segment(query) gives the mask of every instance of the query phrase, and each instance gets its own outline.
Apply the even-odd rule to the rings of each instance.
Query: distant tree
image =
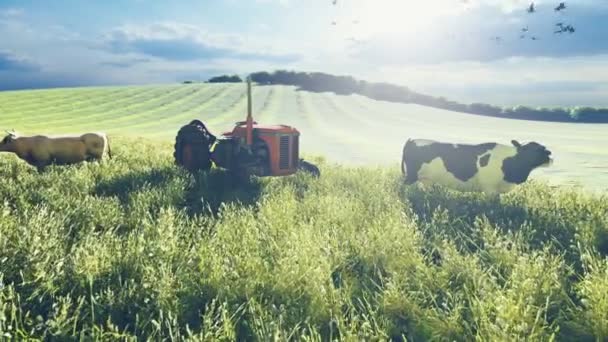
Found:
[[[585,122],[608,122],[608,108],[603,108],[581,107],[575,107],[570,110],[569,115],[574,119],[578,121]]]
[[[208,83],[239,83],[244,81],[237,75],[231,75],[233,76],[227,75],[220,75],[222,76],[218,76],[210,78],[207,82]]]
[[[255,72],[250,75],[251,81],[259,84],[266,85],[271,84],[272,77],[271,76],[268,72]]]
[[[296,86],[301,90],[305,90],[315,92],[333,92],[339,94],[352,94],[361,90],[361,83],[350,76],[336,76],[318,72],[311,73],[282,70],[277,70],[272,73],[264,72],[256,72],[251,74],[252,81],[264,85],[287,85]]]
[[[501,107],[499,107],[483,103],[473,103],[469,105],[468,106],[468,112],[470,113],[489,116],[502,116],[503,112]]]
[[[374,83],[355,79],[350,76],[337,76],[319,72],[308,73],[283,70],[278,70],[271,73],[267,72],[257,72],[250,75],[252,81],[262,85],[282,85],[297,86],[299,90],[315,92],[330,92],[340,95],[358,94],[376,100],[403,103],[411,103],[453,111],[486,116],[531,120],[569,122],[608,122],[608,108],[577,107],[572,109],[566,108],[535,108],[524,106],[519,106],[508,108],[482,103],[464,104],[449,100],[443,97],[436,97],[415,92],[404,86],[387,83]]]

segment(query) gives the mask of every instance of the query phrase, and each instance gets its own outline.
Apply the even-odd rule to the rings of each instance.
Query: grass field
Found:
[[[305,152],[320,165],[322,177],[315,180],[305,173],[283,178],[255,179],[239,188],[220,170],[192,176],[173,166],[171,141],[178,127],[195,117],[206,119],[214,130],[228,128],[244,114],[244,88],[224,85],[101,88],[0,93],[0,126],[24,132],[72,132],[91,129],[112,131],[113,160],[50,169],[41,175],[12,155],[0,154],[0,339],[101,340],[363,340],[600,341],[608,340],[608,195],[552,186],[553,182],[592,178],[587,186],[596,190],[606,177],[574,162],[591,154],[590,163],[602,164],[601,127],[504,121],[466,116],[442,118],[443,130],[429,121],[440,112],[419,107],[377,103],[366,99],[299,93],[288,87],[260,87],[255,90],[256,119],[261,122],[282,121],[303,129]],[[563,174],[538,173],[537,178],[510,193],[499,196],[454,192],[441,187],[404,186],[397,166],[401,145],[408,135],[471,140],[473,130],[478,139],[533,136],[571,157],[562,162]],[[360,166],[365,161],[387,165]],[[505,132],[506,126],[519,132]]]
[[[409,137],[469,143],[492,141],[508,144],[512,138],[524,141],[534,140],[544,144],[554,152],[555,163],[551,168],[534,171],[533,177],[558,185],[581,185],[587,189],[605,191],[608,187],[608,125],[536,122],[498,119],[446,111],[417,105],[399,104],[375,101],[359,96],[340,96],[296,91],[294,87],[278,86],[254,86],[254,118],[261,123],[282,123],[296,126],[302,133],[302,148],[305,153],[325,156],[328,160],[349,165],[373,165],[394,166],[399,162],[403,144]],[[141,136],[170,143],[180,127],[196,117],[204,121],[216,133],[232,129],[233,123],[244,119],[246,102],[245,86],[241,84],[205,84],[177,85],[59,89],[9,92],[0,92],[0,129],[15,129],[24,133],[65,133],[98,130],[105,131],[114,136]]]

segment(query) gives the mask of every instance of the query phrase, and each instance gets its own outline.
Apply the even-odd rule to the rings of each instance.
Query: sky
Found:
[[[534,13],[527,12],[530,1],[510,0],[337,0],[334,5],[332,0],[85,0],[0,0],[0,90],[106,85],[174,83],[186,80],[202,81],[219,74],[236,74],[283,69],[346,75],[370,81],[398,83],[417,91],[465,102],[485,102],[500,105],[573,106],[577,105],[608,106],[608,0],[567,0],[565,10],[554,11],[560,1],[536,0]],[[575,27],[575,33],[554,33],[559,22]]]

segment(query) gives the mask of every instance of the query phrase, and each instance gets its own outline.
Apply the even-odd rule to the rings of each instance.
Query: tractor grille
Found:
[[[291,167],[293,168],[297,168],[299,160],[299,136],[295,135],[294,137],[293,135],[292,146],[292,154]]]
[[[289,136],[280,136],[279,157],[279,168],[282,169],[288,169],[290,164],[289,151]]]

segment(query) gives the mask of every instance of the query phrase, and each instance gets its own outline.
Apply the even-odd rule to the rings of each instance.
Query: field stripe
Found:
[[[206,98],[205,94],[213,92],[213,89],[208,87],[190,88],[190,92],[185,93],[180,91],[179,95],[175,94],[161,97],[163,99],[158,99],[153,101],[143,108],[139,106],[133,106],[123,111],[122,115],[118,117],[112,117],[112,119],[104,121],[104,124],[114,124],[127,123],[133,126],[172,115],[188,108],[203,100],[203,102]]]
[[[348,159],[346,160],[361,161],[367,155],[372,155],[376,152],[374,146],[373,139],[365,139],[355,138],[356,134],[352,131],[347,132],[343,131],[340,125],[334,125],[328,124],[328,119],[320,115],[318,108],[326,108],[321,104],[327,101],[323,100],[323,95],[307,93],[301,95],[302,100],[300,103],[304,116],[313,132],[308,134],[309,139],[313,137],[317,138],[319,135],[323,137],[322,141],[339,151],[341,160]]]
[[[376,108],[375,109],[368,105],[357,101],[353,97],[337,96],[330,99],[335,109],[340,111],[341,114],[353,122],[357,122],[359,126],[368,128],[368,134],[382,134],[385,138],[389,137],[396,140],[400,139],[404,141],[409,137],[407,133],[413,125],[419,130],[426,132],[430,131],[432,132],[437,131],[438,126],[437,122],[433,122],[416,119],[410,119],[406,118],[407,114],[403,112],[399,114]],[[442,137],[458,139],[462,135],[442,131]]]
[[[48,111],[51,106],[48,102],[45,102],[46,97],[44,98],[39,98],[31,101],[29,107],[28,105],[19,107],[18,111],[15,112],[19,115],[25,115],[31,113],[41,116],[39,112],[41,107],[44,108],[44,111]],[[64,106],[66,106],[70,103],[65,99],[60,97],[56,102],[59,103],[64,103]],[[124,96],[126,90],[117,90],[108,95],[119,94]],[[136,92],[136,89],[132,89],[131,91]],[[56,113],[58,112],[52,111],[50,113]],[[96,97],[90,97],[94,99]]]
[[[4,109],[10,109],[10,113],[3,113],[7,117],[13,117],[22,115],[35,110],[39,110],[40,107],[47,108],[50,106],[59,106],[65,107],[69,106],[72,101],[76,101],[85,96],[90,96],[96,94],[96,91],[74,91],[69,93],[63,94],[65,96],[57,96],[55,95],[46,97],[44,95],[36,97],[16,96],[10,99],[13,101],[8,101],[4,100],[1,102]]]
[[[280,123],[276,120],[279,113],[285,111],[287,103],[290,99],[291,94],[287,92],[285,86],[281,86],[279,87],[269,87],[268,95],[261,103],[261,105],[257,112],[253,112],[254,119],[261,124],[275,124]]]
[[[154,135],[164,138],[173,137],[180,127],[195,118],[202,120],[211,131],[217,134],[224,131],[232,129],[234,122],[243,120],[245,115],[245,105],[246,97],[245,89],[231,85],[226,88],[225,96],[219,96],[210,100],[191,110],[180,114],[179,116],[173,117],[163,125],[158,126],[157,122],[152,122],[145,126],[138,126],[136,130],[132,130],[132,134],[144,136]],[[258,104],[254,103],[254,109]],[[255,95],[259,98],[259,93]],[[267,93],[266,89],[263,93]]]
[[[168,115],[168,113],[164,113],[163,116],[155,120],[137,124],[130,126],[134,133],[140,133],[153,132],[163,130],[169,125],[178,124],[183,125],[194,119],[205,121],[205,111],[218,103],[222,103],[230,93],[234,92],[234,88],[229,86],[223,86],[216,89],[203,98],[199,99],[196,105],[181,111],[174,115]]]
[[[74,111],[66,112],[44,112],[35,116],[21,117],[21,123],[26,126],[34,125],[38,126],[41,121],[47,122],[48,125],[57,124],[61,122],[68,122],[75,119],[75,117],[82,117],[86,116],[89,120],[97,114],[97,116],[103,116],[108,113],[103,111],[105,107],[100,105],[104,103],[106,107],[112,105],[117,106],[122,103],[129,101],[133,101],[133,98],[137,99],[143,96],[142,93],[153,91],[155,89],[150,89],[143,92],[135,89],[126,92],[127,96],[121,96],[117,102],[116,99],[116,94],[120,94],[120,91],[108,94],[101,99],[96,100],[87,107],[88,112],[78,108]],[[113,99],[113,101],[108,101],[105,99]]]
[[[161,88],[153,90],[144,94],[140,94],[127,100],[120,99],[120,101],[110,102],[105,106],[95,111],[89,115],[81,115],[63,120],[62,121],[73,126],[91,126],[92,122],[95,127],[115,127],[116,121],[125,120],[130,120],[133,118],[128,115],[128,111],[147,111],[158,107],[158,105],[164,101],[168,101],[187,92],[189,89],[175,87],[168,91]],[[108,111],[103,109],[108,107]]]
[[[117,97],[114,93],[108,94],[104,97],[102,101],[96,101],[90,105],[88,100],[83,107],[81,103],[73,107],[71,111],[65,114],[71,114],[75,112],[77,114],[82,114],[86,113],[95,114],[108,110],[112,110],[116,108],[120,108],[124,105],[134,102],[139,102],[140,99],[147,99],[156,97],[159,94],[169,93],[175,91],[178,87],[150,87],[141,89],[139,92],[131,92],[125,91],[126,94],[121,94]]]

